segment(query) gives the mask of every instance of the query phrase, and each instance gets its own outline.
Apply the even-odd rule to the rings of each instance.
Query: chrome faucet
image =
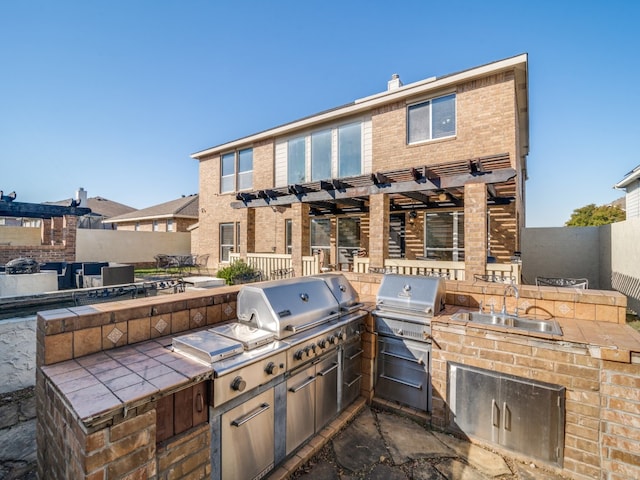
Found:
[[[516,300],[516,302],[519,298],[519,291],[517,287],[513,284],[509,284],[505,289],[503,296],[503,305],[502,307],[501,314],[507,314],[506,303],[506,299],[509,292],[511,291],[514,296],[515,296]],[[515,312],[516,317],[518,312],[518,308],[516,305]]]

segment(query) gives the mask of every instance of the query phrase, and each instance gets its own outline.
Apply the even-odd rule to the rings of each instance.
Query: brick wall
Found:
[[[43,221],[42,232],[43,244],[30,246],[0,246],[0,264],[4,264],[9,261],[21,257],[32,258],[41,263],[56,261],[65,261],[70,262],[75,261],[76,255],[76,239],[77,217],[73,216],[65,216]]]
[[[40,478],[93,480],[151,478],[164,479],[205,478],[210,474],[209,448],[210,438],[208,422],[156,443],[156,434],[158,399],[155,395],[146,402],[98,420],[94,419],[89,426],[85,426],[66,405],[57,389],[38,368],[36,375],[38,469]],[[221,287],[214,290],[148,298],[93,306],[53,310],[40,313],[37,320],[37,345],[36,362],[38,366],[52,365],[104,351],[198,328],[237,318],[235,312],[237,287]]]

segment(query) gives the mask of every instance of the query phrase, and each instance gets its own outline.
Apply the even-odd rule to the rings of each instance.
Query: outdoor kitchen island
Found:
[[[211,367],[167,349],[175,336],[237,320],[237,287],[222,287],[214,292],[189,292],[166,299],[153,298],[41,313],[38,320],[38,370],[36,390],[38,410],[38,467],[42,478],[211,478],[212,419],[202,421],[198,414],[203,398],[200,384],[214,378]],[[519,299],[505,295],[505,285],[446,281],[446,308],[430,319],[432,356],[430,364],[433,395],[431,412],[417,412],[434,428],[455,431],[457,427],[449,404],[448,377],[452,365],[463,365],[505,377],[509,375],[564,387],[564,417],[561,460],[544,462],[546,466],[570,478],[630,479],[639,477],[637,450],[640,440],[638,385],[640,381],[640,336],[624,324],[626,298],[614,292],[521,286]],[[415,413],[411,408],[375,397],[375,380],[377,335],[374,317],[366,314],[366,326],[361,333],[362,363],[361,396],[272,470],[268,478],[286,478],[324,445],[366,400],[386,405],[404,413]],[[499,310],[504,301],[510,313],[517,305],[524,316],[558,320],[563,335],[517,331],[511,328],[457,321],[451,318],[458,311],[478,312],[481,302],[485,311]],[[366,303],[364,311],[372,311],[382,274],[343,274]],[[471,441],[498,449],[505,448],[518,459],[540,462],[528,452],[519,453],[495,440],[470,435]],[[102,388],[94,389],[98,377],[105,378]],[[158,421],[167,418],[168,411],[174,413],[174,422]],[[122,379],[136,379],[135,388]],[[188,419],[179,413],[186,410],[193,414]],[[502,420],[502,402],[497,398]],[[166,440],[156,441],[159,435],[167,436]],[[506,417],[514,426],[517,419]],[[110,372],[115,378],[107,381]]]

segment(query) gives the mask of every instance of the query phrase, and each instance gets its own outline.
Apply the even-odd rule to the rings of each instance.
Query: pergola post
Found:
[[[388,257],[389,245],[390,200],[388,195],[383,193],[371,194],[369,198],[370,204],[370,227],[369,250],[369,266],[375,268],[380,268],[384,267],[384,260]]]
[[[475,275],[485,275],[486,271],[487,255],[487,187],[485,183],[470,183],[465,185],[464,190],[464,225],[465,243],[464,247],[465,253],[465,280],[472,281]]]

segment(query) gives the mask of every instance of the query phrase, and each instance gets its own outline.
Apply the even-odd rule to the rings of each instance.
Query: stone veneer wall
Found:
[[[90,428],[85,427],[67,406],[63,398],[38,368],[36,376],[38,478],[100,480],[117,478],[128,479],[146,478],[167,479],[203,478],[210,474],[209,446],[210,435],[208,422],[160,443],[156,443],[156,418],[158,398],[151,398],[149,402],[121,412],[94,424]],[[53,365],[94,353],[141,342],[236,318],[237,287],[221,287],[214,290],[156,297],[42,312],[37,319],[37,366]]]

